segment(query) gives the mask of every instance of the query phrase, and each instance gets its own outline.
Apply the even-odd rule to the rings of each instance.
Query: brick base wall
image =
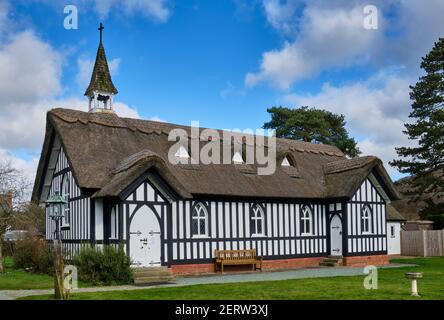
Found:
[[[288,269],[310,267],[314,267],[319,266],[319,262],[322,261],[323,257],[312,257],[308,258],[296,258],[290,259],[268,260],[263,260],[263,270],[269,270]],[[360,267],[370,265],[377,265],[375,266],[386,265],[389,263],[389,255],[372,255],[368,256],[361,256],[343,257],[343,265],[346,266]],[[215,267],[214,263],[205,263],[201,264],[191,264],[171,265],[171,272],[175,275],[186,275],[209,274],[213,274],[215,271]],[[225,266],[225,272],[236,271],[247,271],[251,270],[251,266]]]
[[[264,260],[262,266],[264,270],[282,269],[291,268],[298,268],[318,266],[323,257],[313,257],[309,258],[295,258],[291,259],[269,260]]]
[[[361,267],[369,265],[373,265],[377,266],[390,264],[389,263],[389,256],[387,255],[372,255],[368,256],[360,256],[344,257],[343,262],[344,265],[347,266]]]
[[[214,273],[215,271],[214,263],[210,263],[212,264],[189,264],[173,265],[171,266],[171,270],[174,275],[186,275],[199,274]]]
[[[262,266],[263,270],[286,269],[296,268],[300,268],[312,266],[319,266],[319,262],[324,258],[318,257],[310,258],[298,258],[290,259],[268,260],[264,260]],[[176,275],[185,275],[202,274],[215,273],[215,268],[214,263],[206,264],[190,264],[172,265],[171,268],[172,273]],[[247,271],[251,270],[251,266],[245,265],[247,266],[225,266],[223,270],[227,272],[234,271]]]

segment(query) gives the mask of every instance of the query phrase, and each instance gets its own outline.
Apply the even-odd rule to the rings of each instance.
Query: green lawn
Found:
[[[5,257],[5,273],[0,274],[0,290],[14,290],[37,289],[50,289],[54,288],[54,278],[51,276],[43,274],[37,274],[26,271],[22,269],[13,269],[13,261],[11,257]],[[90,287],[93,285],[80,281],[78,282],[79,287]]]
[[[0,290],[30,289],[48,289],[53,288],[54,281],[52,277],[47,275],[35,274],[27,272],[21,269],[20,270],[12,268],[13,262],[10,257],[5,257],[5,273],[0,274]]]
[[[244,299],[252,300],[269,299],[388,299],[444,299],[444,258],[418,258],[403,260],[395,260],[391,262],[417,263],[419,267],[407,267],[392,269],[384,269],[378,270],[379,276],[379,290],[366,290],[363,286],[364,276],[339,277],[259,282],[201,285],[181,287],[149,289],[126,291],[120,291],[89,293],[80,293],[71,295],[72,300],[110,300],[114,299],[123,300],[129,299],[133,300],[156,299],[170,300],[177,299],[220,299],[224,300],[231,299],[235,300]],[[424,278],[419,281],[420,298],[410,297],[410,282],[404,276],[406,271],[424,272]],[[28,299],[51,299],[53,296],[33,296]]]

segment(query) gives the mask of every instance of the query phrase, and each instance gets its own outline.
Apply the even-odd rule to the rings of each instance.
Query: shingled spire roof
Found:
[[[115,94],[119,93],[118,92],[113,83],[111,77],[106,57],[104,48],[102,42],[102,33],[103,27],[100,23],[100,41],[99,46],[97,52],[96,59],[92,75],[89,86],[85,92],[85,96],[91,96],[94,90]]]

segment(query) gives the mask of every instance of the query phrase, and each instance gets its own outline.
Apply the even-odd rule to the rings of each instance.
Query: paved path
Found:
[[[207,284],[245,282],[266,281],[297,279],[308,278],[363,275],[363,268],[345,267],[327,267],[322,268],[311,268],[280,271],[272,271],[268,272],[232,274],[189,277],[177,277],[174,283],[163,284],[147,286],[135,286],[131,285],[102,287],[82,288],[72,291],[72,293],[87,292],[121,291],[128,290],[137,290],[153,288],[168,287],[173,287],[190,285]],[[53,288],[46,290],[0,290],[0,300],[14,300],[21,297],[36,295],[54,294]],[[413,264],[392,264],[378,268],[395,268],[417,266]]]

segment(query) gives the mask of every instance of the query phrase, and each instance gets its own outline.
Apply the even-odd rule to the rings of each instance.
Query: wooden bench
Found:
[[[262,272],[262,257],[258,257],[256,254],[256,249],[249,250],[215,250],[215,258],[216,256],[215,265],[215,269],[217,273],[219,265],[222,273],[224,272],[224,265],[252,265],[252,270],[260,269]]]

